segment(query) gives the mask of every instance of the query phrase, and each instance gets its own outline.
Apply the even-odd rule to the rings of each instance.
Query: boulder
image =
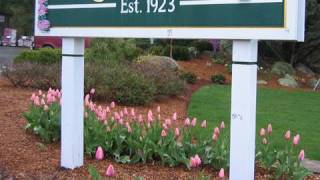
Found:
[[[180,69],[179,66],[175,60],[169,57],[163,56],[140,56],[138,59],[138,63],[148,63],[156,66],[160,66],[161,68],[171,70],[169,69],[176,71]]]
[[[271,73],[276,74],[282,76],[286,75],[287,74],[291,75],[295,74],[295,71],[291,64],[284,62],[279,62],[281,61],[277,62],[272,66]]]
[[[310,88],[314,88],[316,85],[318,81],[317,79],[313,78],[307,81],[309,82],[307,83]]]
[[[303,64],[299,63],[298,65],[297,63],[296,70],[298,71],[305,74],[310,77],[314,76],[315,74],[310,68]]]
[[[294,77],[288,74],[286,74],[284,78],[282,78],[278,79],[278,83],[282,86],[290,87],[292,88],[296,88],[300,86],[298,84]]]
[[[267,81],[263,80],[258,80],[257,83],[259,85],[267,85],[269,83]]]

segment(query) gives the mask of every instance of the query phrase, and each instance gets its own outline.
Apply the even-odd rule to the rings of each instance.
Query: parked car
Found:
[[[34,37],[32,36],[22,36],[18,39],[17,44],[19,47],[27,47],[32,48],[33,43],[34,41]]]
[[[44,36],[34,36],[33,48],[35,49],[44,48],[61,48],[62,46],[62,37],[58,37]],[[85,46],[87,49],[90,45],[91,38],[85,38]]]
[[[4,31],[4,33],[1,41],[2,46],[16,46],[16,38],[17,30],[9,28],[5,28]]]

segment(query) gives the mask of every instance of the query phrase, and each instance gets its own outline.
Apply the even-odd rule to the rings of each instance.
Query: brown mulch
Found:
[[[95,166],[102,175],[107,167],[111,162],[115,166],[116,174],[116,179],[132,179],[138,176],[142,176],[146,179],[153,179],[157,180],[168,179],[195,179],[201,174],[211,175],[214,180],[217,175],[218,171],[213,171],[212,168],[205,167],[200,170],[193,170],[189,171],[182,167],[170,168],[157,163],[153,164],[145,164],[128,165],[118,164],[109,159],[97,162],[86,155],[85,159],[85,163],[83,167],[72,170],[65,170],[60,168],[60,144],[58,143],[43,145],[39,139],[35,135],[27,133],[24,129],[25,123],[21,113],[27,110],[29,103],[28,99],[33,91],[32,89],[14,88],[7,80],[0,77],[0,175],[0,179],[84,179],[88,178],[87,168],[90,163]],[[137,113],[145,113],[151,108],[154,112],[160,104],[163,118],[171,117],[174,112],[178,113],[180,123],[186,117],[188,101],[192,93],[201,87],[210,83],[210,75],[221,73],[226,75],[229,83],[231,78],[226,71],[224,65],[209,65],[206,60],[195,60],[197,61],[179,62],[179,65],[184,69],[196,73],[199,79],[195,85],[188,86],[186,93],[178,97],[173,97],[160,100],[144,107],[136,107]],[[256,179],[268,179],[263,169],[257,167],[256,172]],[[320,179],[320,176],[313,176],[308,179]],[[106,103],[101,102],[102,105]]]

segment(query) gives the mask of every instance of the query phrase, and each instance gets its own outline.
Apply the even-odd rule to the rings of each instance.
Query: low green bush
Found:
[[[165,65],[160,62],[158,63],[160,64],[155,63],[155,61],[151,62],[151,59],[150,61],[140,62],[139,64],[139,62],[132,64],[131,69],[137,73],[143,75],[145,79],[148,79],[153,82],[154,86],[155,86],[156,90],[155,96],[156,98],[164,96],[172,96],[180,94],[184,89],[185,85],[183,81],[179,78],[179,73],[175,70],[173,68],[169,68]]]
[[[191,55],[189,51],[189,48],[186,46],[174,45],[172,49],[172,58],[176,60],[185,61],[187,61],[191,59]],[[163,53],[162,55],[170,57],[170,49],[171,49],[169,45],[167,46],[165,46],[162,53]]]
[[[59,49],[41,48],[43,49],[35,50],[27,50],[23,51],[14,59],[14,63],[25,63],[25,62],[41,64],[49,64],[59,63],[61,60],[61,50]]]
[[[90,45],[90,48],[88,48],[85,55],[85,59],[92,62],[103,63],[107,62],[120,63],[124,61],[131,61],[138,57],[138,55],[142,53],[141,49],[137,47],[134,39],[101,39],[97,38],[99,39],[93,39]]]
[[[213,75],[211,78],[211,81],[216,84],[225,84],[226,83],[226,79],[224,75],[218,74],[217,75]]]
[[[45,90],[43,89],[56,88],[60,88],[61,86],[61,79],[60,81],[61,75],[61,65],[60,63],[50,64],[52,65],[45,64],[41,64],[26,62],[20,62],[22,63],[17,63],[13,64],[7,68],[3,69],[2,70],[2,75],[9,79],[12,84],[17,87],[28,87],[40,89]]]
[[[184,80],[188,83],[191,84],[195,84],[197,79],[197,77],[194,73],[190,72],[181,72],[180,74],[180,78]]]
[[[192,45],[192,46],[196,48],[200,53],[206,51],[213,51],[213,48],[211,43],[207,41],[203,40],[199,40],[201,41],[194,41]]]
[[[113,64],[109,64],[104,66],[98,64],[92,63],[87,63],[85,66],[85,88],[87,93],[91,88],[95,88],[97,91],[96,98],[102,100],[114,100],[122,104],[127,105],[143,105],[149,103],[154,99],[156,92],[156,88],[152,80],[145,78],[141,72],[136,72],[131,69],[128,65]]]

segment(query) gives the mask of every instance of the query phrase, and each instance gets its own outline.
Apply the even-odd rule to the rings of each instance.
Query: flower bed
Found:
[[[215,127],[210,137],[203,137],[195,133],[195,127],[200,128],[208,128],[205,120],[200,122],[195,118],[190,119],[186,118],[183,126],[179,126],[175,112],[170,119],[163,119],[161,116],[161,109],[159,106],[156,112],[149,111],[147,114],[137,114],[134,108],[124,108],[120,110],[116,110],[114,101],[107,107],[100,106],[91,101],[95,93],[93,89],[85,98],[84,127],[85,153],[98,160],[103,160],[106,156],[111,157],[118,163],[143,163],[159,161],[163,164],[173,167],[183,164],[187,169],[209,166],[220,171],[221,178],[224,176],[224,170],[229,168],[229,138],[226,132],[224,123],[222,121],[219,127]],[[272,126],[269,124],[267,130],[262,129],[260,133],[263,145],[262,148],[257,150],[257,161],[276,178],[300,178],[308,175],[308,171],[301,167],[300,163],[304,158],[304,150],[298,155],[292,150],[297,148],[300,139],[299,135],[294,136],[292,143],[290,134],[287,131],[285,138],[286,148],[283,150],[274,149],[271,142]],[[60,140],[60,105],[61,91],[49,89],[47,93],[40,92],[34,93],[31,97],[32,103],[30,109],[23,114],[29,123],[25,127],[41,137],[42,141],[49,142]],[[105,172],[112,176],[116,170],[109,166],[109,172]]]

